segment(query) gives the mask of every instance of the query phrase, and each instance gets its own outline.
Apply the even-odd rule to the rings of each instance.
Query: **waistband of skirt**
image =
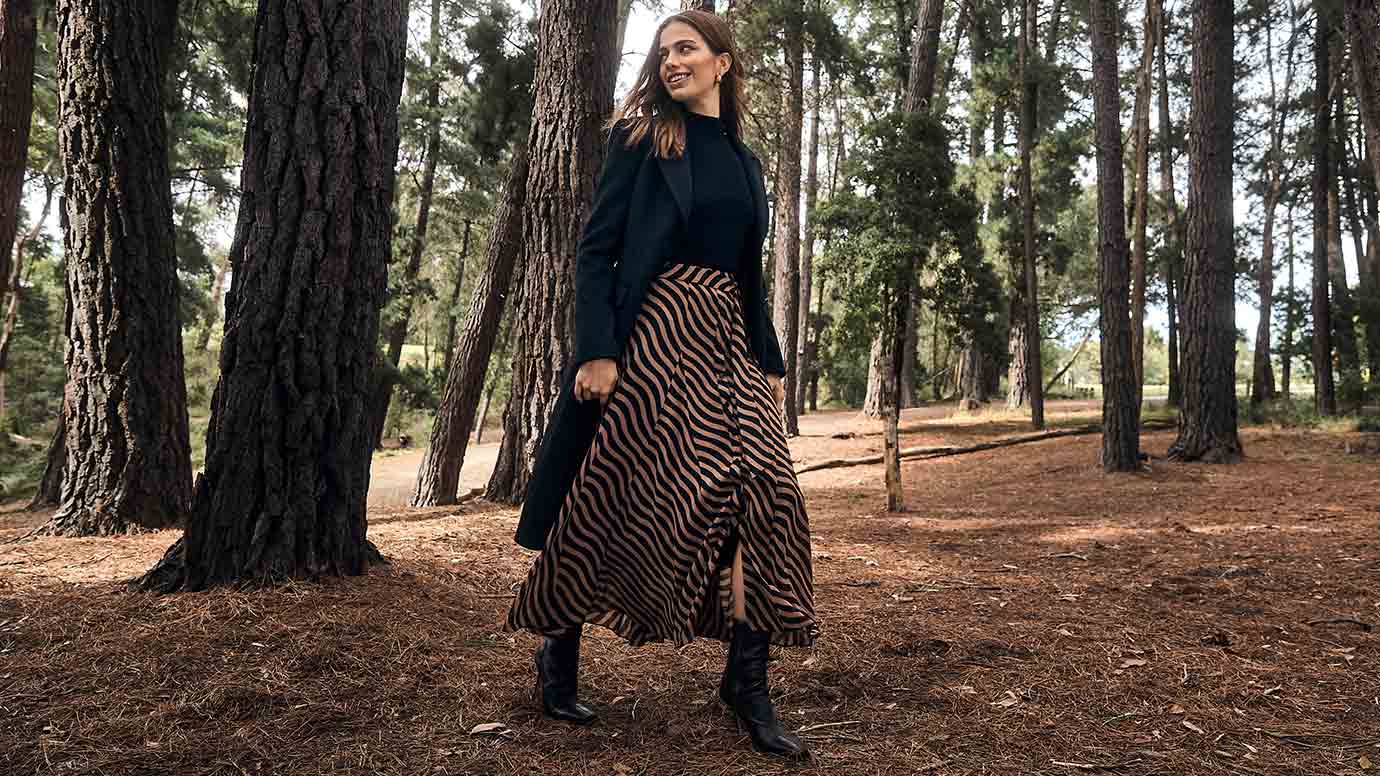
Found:
[[[697,265],[675,260],[669,260],[659,273],[659,278],[708,286],[722,291],[733,291],[737,289],[738,283],[736,277],[730,272],[717,268]]]

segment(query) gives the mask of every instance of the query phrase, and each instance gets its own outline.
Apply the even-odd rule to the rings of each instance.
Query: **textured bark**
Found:
[[[1331,82],[1330,69],[1329,42],[1332,30],[1330,18],[1321,6],[1315,18],[1314,56],[1315,74],[1314,90],[1312,203],[1313,207],[1313,241],[1311,314],[1313,323],[1312,352],[1315,409],[1320,416],[1335,415],[1337,408],[1332,359],[1332,329],[1328,271],[1328,181],[1332,173],[1332,162],[1330,154],[1331,114],[1328,91]]]
[[[465,454],[505,306],[508,291],[512,285],[514,268],[522,247],[522,215],[528,171],[527,147],[517,148],[495,217],[483,269],[472,295],[463,333],[456,348],[455,359],[448,370],[444,392],[433,423],[429,446],[419,469],[410,505],[421,507],[455,503]]]
[[[1184,392],[1179,434],[1169,451],[1170,458],[1187,461],[1235,462],[1243,453],[1237,430],[1237,402],[1235,390],[1235,348],[1234,265],[1232,187],[1234,127],[1233,88],[1233,7],[1230,0],[1203,0],[1193,7],[1192,58],[1192,95],[1189,128],[1190,185],[1188,190],[1183,374]]]
[[[1339,172],[1345,161],[1343,138],[1345,134],[1342,75],[1345,65],[1340,40],[1335,38],[1332,49],[1333,101],[1334,115],[1330,150],[1331,170],[1327,185],[1327,274],[1330,285],[1332,337],[1336,360],[1336,389],[1339,406],[1350,410],[1359,406],[1364,399],[1356,330],[1356,308],[1347,282],[1342,241]]]
[[[812,290],[814,245],[817,235],[813,221],[819,191],[818,159],[819,149],[819,129],[821,114],[821,97],[819,60],[817,53],[814,58],[811,94],[811,125],[805,181],[805,210],[803,216],[805,237],[801,245],[799,283],[800,314],[798,320],[799,341],[794,399],[796,415],[805,413],[806,390],[814,364],[814,343],[812,339],[810,323],[810,303]]]
[[[66,441],[67,410],[65,406],[59,413],[58,420],[45,457],[45,465],[34,494],[27,507],[28,511],[60,506],[62,497],[62,478],[66,455]]]
[[[938,68],[938,48],[943,19],[943,0],[918,0],[916,23],[918,33],[911,49],[911,68],[903,108],[907,113],[930,112],[935,90],[936,72]]]
[[[615,0],[543,0],[539,17],[539,45],[532,124],[528,141],[530,157],[522,231],[525,242],[515,278],[511,338],[512,347],[511,390],[503,415],[504,434],[495,467],[486,489],[487,499],[516,504],[524,497],[533,462],[573,346],[574,261],[582,227],[593,197],[604,148],[600,126],[612,109],[612,94],[618,62],[615,35]]]
[[[800,340],[798,326],[801,303],[800,288],[800,209],[803,114],[804,47],[803,8],[794,7],[787,11],[784,34],[786,82],[783,94],[783,120],[781,124],[781,143],[773,188],[775,224],[773,250],[775,257],[773,293],[774,298],[773,321],[778,333],[786,370],[783,382],[786,397],[794,397],[796,392],[797,349]],[[787,436],[799,435],[798,418],[793,400],[785,405],[785,425]]]
[[[33,0],[0,0],[0,301],[5,299],[10,285],[12,248],[16,237],[28,154],[28,140],[31,122],[35,51],[37,31]]]
[[[456,259],[455,279],[447,310],[447,334],[444,342],[443,373],[449,376],[453,362],[454,353],[456,346],[456,329],[458,318],[456,311],[463,285],[466,266],[468,258],[472,224],[471,219],[466,218],[462,239],[461,249]]]
[[[191,484],[190,452],[162,86],[157,3],[104,0],[64,0],[58,4],[59,147],[64,167],[63,215],[67,308],[65,455],[61,506],[44,530],[60,535],[97,535],[176,525],[187,515]]]
[[[1163,270],[1166,282],[1168,317],[1168,405],[1181,406],[1182,394],[1179,300],[1183,241],[1173,178],[1173,149],[1166,66],[1166,48],[1165,37],[1167,25],[1165,10],[1161,6],[1161,19],[1157,29],[1159,37],[1157,65],[1159,83],[1158,96],[1158,112],[1160,143],[1160,188],[1165,210],[1165,254]]]
[[[1151,98],[1151,72],[1155,62],[1155,51],[1159,36],[1157,29],[1162,13],[1159,0],[1148,0],[1144,17],[1142,55],[1137,74],[1133,119],[1135,191],[1132,218],[1130,330],[1131,342],[1130,364],[1133,370],[1135,411],[1137,424],[1144,385],[1144,324],[1147,270],[1146,242],[1149,184],[1148,170],[1149,152],[1149,110]]]
[[[360,574],[382,559],[367,538],[366,504],[372,448],[368,414],[381,307],[385,298],[405,46],[404,0],[300,0],[295,4],[261,3],[257,16],[238,222],[231,249],[232,279],[228,293],[220,375],[212,403],[205,472],[198,480],[186,534],[141,581],[146,588],[196,590],[224,583]]]
[[[376,371],[374,391],[371,406],[371,435],[376,447],[381,445],[385,422],[395,385],[395,377],[409,329],[416,295],[415,287],[425,249],[439,157],[442,114],[439,108],[440,80],[438,70],[440,58],[442,6],[440,0],[431,0],[430,15],[430,34],[428,46],[429,71],[427,75],[426,100],[427,131],[423,174],[418,191],[418,208],[411,241],[399,288],[404,300],[397,319],[386,326],[385,333],[387,366]]]
[[[1020,130],[1020,195],[1022,211],[1026,326],[1026,388],[1029,394],[1033,428],[1044,428],[1044,418],[1038,284],[1035,250],[1035,205],[1032,187],[1032,155],[1035,139],[1038,97],[1038,81],[1034,72],[1034,48],[1037,38],[1037,0],[1023,0],[1019,52],[1022,83]]]
[[[1103,431],[1100,461],[1105,472],[1137,472],[1139,445],[1138,371],[1133,364],[1132,331],[1136,318],[1128,318],[1129,260],[1125,222],[1123,150],[1119,117],[1117,6],[1115,0],[1091,0],[1090,11],[1097,180],[1098,281],[1100,298],[1100,339]],[[1144,173],[1145,161],[1137,160],[1137,173]],[[1146,148],[1139,136],[1138,118],[1138,152]],[[1148,69],[1148,53],[1141,66]],[[1138,199],[1143,199],[1145,191],[1137,191]],[[1144,228],[1142,212],[1140,226]]]
[[[1008,315],[1008,373],[1007,410],[1012,411],[1025,407],[1029,400],[1029,375],[1028,360],[1030,352],[1027,335],[1028,317],[1026,310],[1023,267],[1013,260],[1013,290],[1009,300]]]

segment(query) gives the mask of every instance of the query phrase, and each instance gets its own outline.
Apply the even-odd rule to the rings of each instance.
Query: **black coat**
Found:
[[[536,456],[514,541],[530,549],[541,549],[596,431],[602,406],[596,398],[580,402],[573,397],[574,376],[580,363],[597,358],[618,358],[633,328],[648,286],[676,252],[678,233],[688,225],[694,186],[688,156],[668,159],[653,156],[650,131],[634,148],[626,147],[627,128],[620,124],[611,131],[594,201],[577,248],[575,286],[575,352],[561,379],[561,388]],[[777,337],[767,311],[762,274],[762,245],[767,231],[768,212],[762,166],[755,154],[730,133],[730,141],[747,171],[756,219],[736,272],[748,344],[764,372],[784,376],[785,369]]]

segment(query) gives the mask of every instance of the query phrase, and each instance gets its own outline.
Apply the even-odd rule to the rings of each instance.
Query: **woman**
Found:
[[[636,85],[610,122],[610,140],[593,207],[577,252],[574,356],[536,461],[517,534],[519,544],[540,550],[506,618],[505,630],[528,629],[547,636],[535,655],[538,689],[546,715],[582,724],[596,716],[576,698],[579,641],[583,622],[605,625],[635,645],[668,639],[680,646],[698,635],[729,642],[728,660],[718,691],[760,751],[796,758],[809,755],[801,740],[783,731],[768,697],[768,644],[808,646],[816,639],[808,520],[783,431],[782,355],[764,308],[760,252],[768,223],[761,164],[739,139],[744,104],[743,71],[727,24],[714,14],[685,10],[661,23]]]

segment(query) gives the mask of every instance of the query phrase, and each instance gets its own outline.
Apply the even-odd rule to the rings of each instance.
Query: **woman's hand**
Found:
[[[783,376],[772,374],[766,375],[772,394],[773,400],[778,408],[783,408],[785,397],[785,392],[783,382]]]
[[[574,382],[573,391],[575,399],[582,401],[597,397],[602,405],[606,403],[618,380],[617,364],[614,358],[596,358],[580,364]]]

